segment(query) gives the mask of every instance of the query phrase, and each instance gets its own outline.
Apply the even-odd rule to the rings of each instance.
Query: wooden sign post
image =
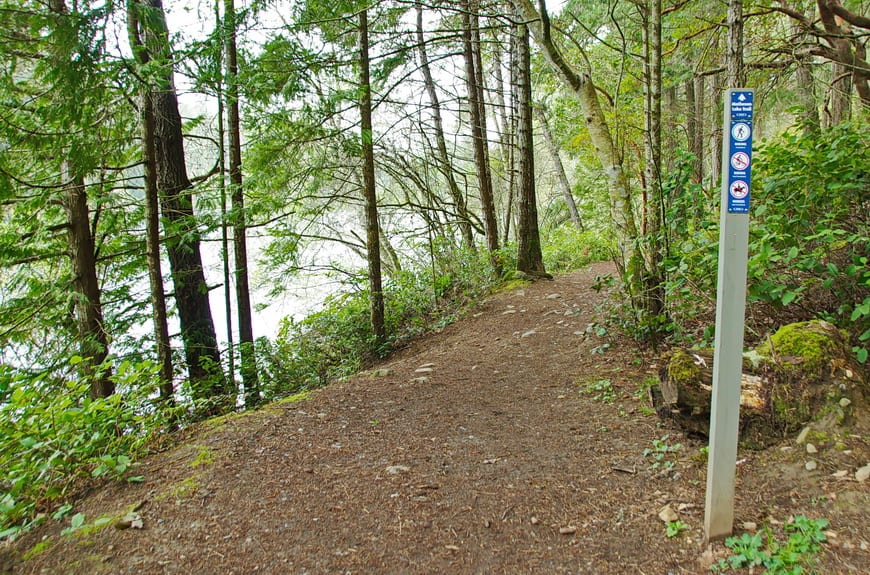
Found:
[[[748,227],[750,200],[750,180],[754,94],[753,90],[729,89],[725,95],[723,130],[722,177],[716,320],[713,378],[705,511],[705,534],[708,541],[731,535],[733,525],[734,491],[738,434],[748,250]]]

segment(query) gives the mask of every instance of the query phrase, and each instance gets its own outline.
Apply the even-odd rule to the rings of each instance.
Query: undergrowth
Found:
[[[738,537],[728,537],[724,543],[733,553],[726,559],[721,559],[710,567],[714,573],[732,572],[737,570],[748,569],[750,573],[757,567],[764,568],[767,575],[803,575],[811,573],[817,555],[826,539],[825,530],[828,526],[828,521],[824,519],[811,520],[799,514],[783,526],[784,541],[769,528],[760,533],[751,534],[745,533]]]
[[[453,322],[470,303],[478,299],[498,283],[485,253],[451,250],[439,254],[431,267],[405,270],[389,278],[384,284],[385,318],[387,341],[378,347],[370,328],[369,315],[369,295],[365,274],[360,274],[348,280],[342,293],[329,296],[324,302],[322,309],[299,321],[288,318],[284,320],[274,341],[259,339],[256,344],[261,368],[261,385],[265,399],[270,400],[324,385],[330,381],[356,373],[375,360],[402,346],[415,337]]]
[[[88,394],[90,383],[87,377],[62,381],[43,374],[22,381],[23,375],[6,371],[0,374],[0,389],[7,390],[0,405],[0,539],[13,537],[49,517],[59,520],[65,518],[72,510],[72,506],[64,503],[86,479],[138,480],[142,478],[134,474],[136,457],[143,453],[150,438],[167,425],[167,413],[151,406],[148,397],[154,397],[157,386],[157,367],[149,362],[134,363],[122,362],[113,367],[111,377],[119,391],[108,398],[92,399]]]

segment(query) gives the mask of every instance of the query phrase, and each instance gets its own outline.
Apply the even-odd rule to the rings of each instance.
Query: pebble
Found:
[[[754,533],[757,529],[757,525],[755,522],[751,522],[747,521],[742,523],[742,529],[750,533]]]
[[[848,407],[852,403],[850,399],[844,397],[839,400],[839,403],[840,407],[844,408]]]
[[[805,465],[805,469],[808,471],[812,471],[816,469],[818,465],[816,461],[812,460],[808,460]]]
[[[818,451],[814,444],[810,443],[806,443],[806,452],[809,454],[814,454]]]
[[[863,482],[870,478],[870,463],[858,469],[855,473],[855,477],[858,482]]]
[[[663,522],[668,523],[679,519],[678,515],[668,503],[658,511],[658,516]]]

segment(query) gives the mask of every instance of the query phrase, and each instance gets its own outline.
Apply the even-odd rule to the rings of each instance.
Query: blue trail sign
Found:
[[[754,94],[751,90],[735,90],[730,93],[729,121],[727,125],[730,129],[728,141],[728,160],[727,172],[728,178],[727,213],[748,213],[750,205],[750,172],[751,168]]]

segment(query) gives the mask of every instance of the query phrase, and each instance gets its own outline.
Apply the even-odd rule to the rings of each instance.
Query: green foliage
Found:
[[[799,514],[783,527],[788,538],[784,543],[777,540],[769,529],[765,531],[766,539],[761,533],[751,534],[745,533],[738,537],[728,537],[724,544],[733,552],[730,556],[711,566],[711,571],[718,572],[747,568],[764,567],[768,575],[799,575],[810,573],[816,555],[821,549],[821,544],[826,541],[825,529],[829,526],[826,519],[811,520]]]
[[[122,362],[114,371],[113,379],[120,390],[136,390],[122,392],[105,399],[91,399],[88,394],[90,382],[86,378],[73,381],[56,380],[46,376],[27,377],[9,372],[0,373],[0,389],[8,390],[0,398],[0,538],[13,536],[36,521],[37,515],[57,508],[54,517],[59,520],[73,509],[70,505],[57,505],[70,495],[76,481],[90,477],[97,478],[142,480],[138,477],[125,477],[135,465],[134,459],[144,451],[146,442],[165,423],[161,414],[148,405],[147,399],[156,389],[156,366],[147,362],[136,364]]]
[[[866,122],[855,121],[808,135],[790,132],[760,146],[753,162],[753,205],[748,268],[748,325],[750,333],[763,334],[772,326],[822,317],[851,332],[857,358],[866,362],[870,325],[870,224],[865,196],[870,186],[870,144]],[[716,210],[695,211],[696,193],[673,197],[668,225],[677,232],[671,235],[671,256],[666,258],[668,309],[679,335],[688,336],[697,343],[710,343],[711,331],[701,332],[702,326],[712,326],[718,255],[718,227]]]
[[[673,538],[681,534],[685,530],[689,529],[689,526],[685,523],[679,520],[667,522],[666,527],[666,534],[668,538]]]
[[[642,455],[651,459],[650,469],[655,470],[660,468],[669,470],[675,467],[675,463],[673,455],[683,448],[681,444],[672,444],[668,443],[669,435],[667,434],[658,439],[653,439],[651,448],[645,448]]]
[[[327,297],[321,310],[299,321],[285,319],[273,343],[263,338],[256,342],[261,370],[261,384],[265,398],[275,398],[324,385],[334,379],[348,376],[361,370],[366,364],[425,332],[449,324],[462,309],[488,291],[495,281],[485,254],[459,250],[442,252],[437,255],[435,268],[404,270],[388,280],[384,286],[385,318],[388,340],[384,347],[377,347],[370,326],[367,281],[363,275],[354,276],[348,283],[348,291]]]
[[[570,224],[564,224],[551,232],[543,241],[543,255],[545,267],[549,272],[554,273],[575,270],[591,263],[610,260],[614,258],[615,248],[612,237],[608,237],[599,232],[586,231],[582,232]]]
[[[611,381],[607,379],[601,379],[588,384],[581,389],[581,393],[585,395],[589,395],[593,400],[605,403],[611,403],[616,399],[616,394],[613,388]]]

